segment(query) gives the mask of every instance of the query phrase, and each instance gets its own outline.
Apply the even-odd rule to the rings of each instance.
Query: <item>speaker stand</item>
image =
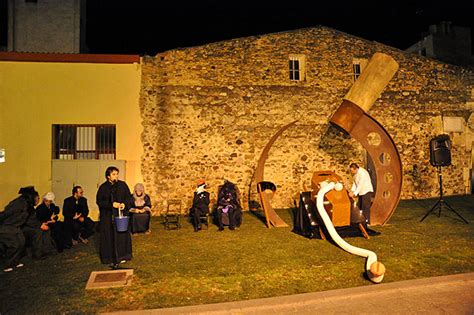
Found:
[[[442,176],[442,171],[441,166],[437,166],[438,170],[439,186],[439,194],[440,196],[438,200],[432,207],[424,216],[420,221],[421,222],[429,215],[434,211],[438,209],[438,217],[440,217],[443,206],[445,206],[445,207],[453,212],[467,224],[469,224],[469,222],[463,217],[446,202],[443,197]]]

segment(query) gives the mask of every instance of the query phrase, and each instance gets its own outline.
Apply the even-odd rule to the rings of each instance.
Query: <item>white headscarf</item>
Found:
[[[134,187],[133,198],[134,196],[134,203],[136,207],[141,207],[145,205],[145,202],[144,197],[145,199],[144,185],[141,183],[137,183]],[[139,197],[137,193],[137,192],[141,192],[141,194]]]
[[[48,200],[54,202],[55,196],[53,192],[49,192],[47,193],[43,196],[43,200]]]

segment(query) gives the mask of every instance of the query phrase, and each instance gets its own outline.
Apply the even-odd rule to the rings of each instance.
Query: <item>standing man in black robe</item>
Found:
[[[105,173],[106,180],[99,188],[97,193],[96,200],[100,214],[100,257],[103,264],[112,264],[111,267],[117,269],[120,263],[124,263],[132,259],[132,247],[130,231],[129,229],[125,232],[118,232],[115,225],[114,218],[119,215],[118,210],[122,211],[123,215],[128,215],[131,203],[131,193],[129,187],[125,182],[118,179],[119,171],[115,166],[109,166]]]
[[[4,254],[5,258],[3,272],[12,272],[14,267],[18,268],[23,266],[20,260],[25,244],[25,237],[20,227],[26,222],[30,212],[34,212],[34,207],[37,201],[38,195],[33,186],[22,187],[19,192],[20,196],[12,201],[6,206],[4,211],[0,212],[0,246]]]

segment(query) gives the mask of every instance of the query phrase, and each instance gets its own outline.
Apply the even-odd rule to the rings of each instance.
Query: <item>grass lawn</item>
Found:
[[[364,278],[365,260],[361,257],[350,255],[330,242],[316,239],[307,239],[291,232],[291,227],[267,229],[261,221],[251,213],[245,213],[242,227],[238,230],[217,232],[217,227],[194,233],[191,225],[186,223],[180,230],[164,230],[158,218],[153,218],[152,224],[153,234],[133,236],[134,260],[124,265],[134,269],[134,278],[131,286],[123,288],[84,290],[91,271],[108,270],[107,266],[101,265],[96,249],[98,239],[95,235],[89,245],[80,245],[42,261],[23,260],[25,267],[10,273],[0,274],[0,313],[94,313],[106,311],[131,310],[157,308],[234,301],[360,286],[375,285]],[[368,240],[361,237],[345,238],[350,244],[374,251],[387,269],[383,283],[474,271],[474,195],[458,197],[447,197],[447,202],[471,223],[466,225],[451,211],[444,209],[440,218],[436,215],[430,215],[423,223],[418,222],[437,199],[402,201],[387,226],[372,228],[383,233]],[[278,211],[282,218],[292,226],[291,211],[287,209]]]

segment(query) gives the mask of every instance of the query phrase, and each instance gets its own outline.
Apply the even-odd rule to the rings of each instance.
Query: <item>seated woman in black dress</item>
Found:
[[[47,192],[43,197],[43,201],[36,209],[36,218],[40,224],[41,236],[41,247],[44,253],[42,254],[46,254],[50,252],[52,248],[52,244],[55,245],[58,252],[62,252],[64,248],[63,235],[63,227],[62,222],[58,220],[58,216],[60,211],[59,207],[54,204],[55,195],[51,192]],[[53,238],[54,244],[52,241]]]
[[[225,180],[224,184],[220,188],[218,194],[218,203],[216,212],[218,220],[219,227],[218,231],[224,231],[224,225],[228,225],[230,230],[234,230],[235,228],[240,226],[242,222],[242,209],[240,203],[239,197],[239,193],[238,189],[236,185],[229,181]]]
[[[144,192],[144,187],[142,183],[137,183],[134,188],[134,191],[132,195],[133,200],[132,207],[129,212],[131,217],[131,233],[138,233],[143,232],[150,233],[151,203],[150,197]]]

